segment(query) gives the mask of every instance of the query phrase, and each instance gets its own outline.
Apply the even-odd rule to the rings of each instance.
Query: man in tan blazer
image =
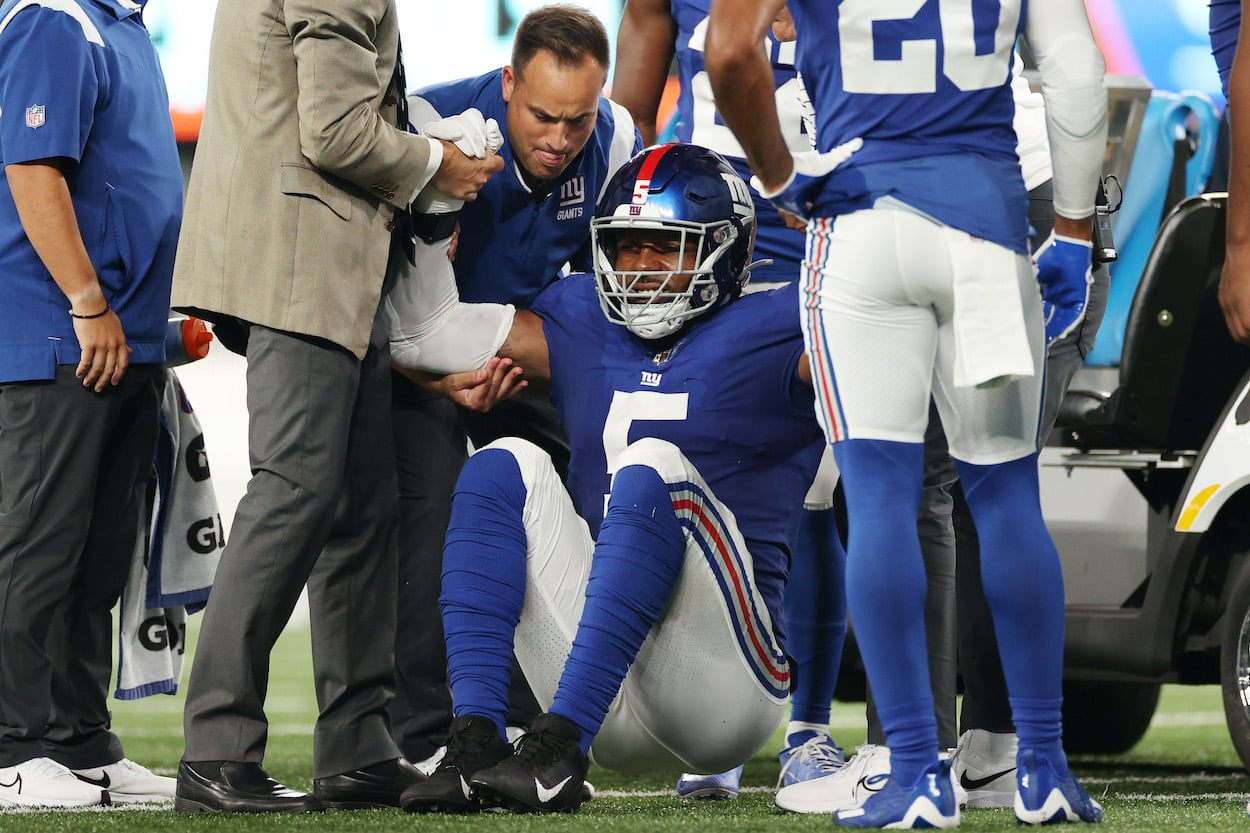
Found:
[[[394,457],[391,444],[387,339],[374,327],[389,256],[402,256],[407,203],[429,182],[449,196],[469,200],[502,163],[497,157],[467,158],[453,145],[400,130],[406,119],[395,0],[220,0],[214,25],[205,116],[191,176],[175,271],[172,305],[212,320],[223,343],[247,356],[247,399],[252,479],[238,508],[201,630],[184,713],[186,748],[179,768],[176,805],[182,811],[305,812],[337,807],[397,805],[400,792],[421,775],[400,756],[389,731],[385,706],[393,692],[393,642],[396,586]],[[291,790],[271,778],[262,767],[267,731],[264,703],[270,652],[306,583],[309,590],[314,673],[320,714],[314,730],[314,796]]]

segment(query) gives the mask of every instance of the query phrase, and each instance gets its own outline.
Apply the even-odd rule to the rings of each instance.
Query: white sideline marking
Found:
[[[1226,722],[1224,712],[1212,710],[1210,711],[1182,712],[1166,714],[1157,714],[1151,719],[1150,728],[1163,727],[1216,726],[1223,726]]]
[[[1235,776],[1198,772],[1191,775],[1148,776],[1144,775],[1113,777],[1080,777],[1079,779],[1082,785],[1101,785],[1139,783],[1158,783],[1162,782],[1179,783],[1197,783],[1217,781],[1226,781]],[[1080,769],[1079,765],[1075,768]]]
[[[1244,803],[1250,796],[1249,792],[1221,792],[1194,794],[1135,793],[1115,793],[1093,796],[1100,802],[1109,798],[1114,801],[1164,803],[1184,803],[1196,801],[1220,801],[1228,803]],[[0,816],[52,812],[86,813],[121,812],[148,810],[172,809],[172,801],[167,802],[131,803],[75,808],[9,807],[0,808]],[[671,789],[658,790],[597,790],[595,798],[651,798],[666,797],[677,798],[675,791]],[[740,793],[772,793],[774,788],[761,786],[742,787]],[[1126,778],[1122,779],[1097,779],[1098,783],[1117,781],[1152,780],[1141,778]],[[1214,780],[1214,776],[1198,777],[1191,780]],[[1095,779],[1081,779],[1084,784],[1096,783]],[[973,808],[974,813],[982,811]]]

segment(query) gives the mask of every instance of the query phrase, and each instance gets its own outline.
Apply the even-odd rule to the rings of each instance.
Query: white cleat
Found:
[[[776,794],[775,803],[779,808],[792,812],[810,814],[830,814],[837,810],[859,805],[882,789],[888,781],[890,769],[889,748],[883,745],[865,744],[857,748],[856,753],[834,774],[782,787]]]

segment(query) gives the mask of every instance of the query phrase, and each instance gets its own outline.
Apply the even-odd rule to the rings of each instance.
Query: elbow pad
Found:
[[[393,363],[402,367],[442,374],[478,369],[495,355],[510,331],[515,309],[511,304],[467,304],[460,301],[452,267],[447,255],[450,238],[431,244],[416,241],[415,265],[403,257],[391,257],[392,286],[383,303]]]

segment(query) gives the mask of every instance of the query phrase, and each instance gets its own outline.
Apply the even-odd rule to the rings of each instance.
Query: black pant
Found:
[[[11,766],[36,757],[47,757],[77,770],[110,764],[124,757],[120,740],[109,730],[108,689],[112,668],[111,610],[121,596],[138,541],[141,509],[148,495],[165,371],[158,365],[131,365],[119,385],[98,393],[83,387],[72,365],[58,366],[54,380],[0,385],[0,766]]]

